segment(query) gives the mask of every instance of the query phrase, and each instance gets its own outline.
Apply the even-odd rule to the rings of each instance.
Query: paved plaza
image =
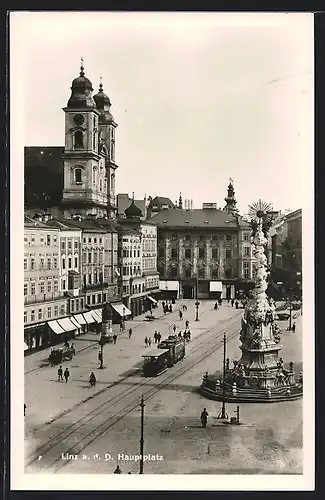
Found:
[[[177,302],[174,311],[149,324],[141,316],[127,323],[126,330],[131,326],[134,334],[129,340],[127,330],[119,335],[117,344],[104,346],[105,370],[98,370],[98,334],[87,334],[76,342],[77,353],[71,362],[62,363],[70,368],[71,378],[67,384],[56,382],[57,367],[38,367],[45,353],[38,353],[25,358],[25,395],[28,408],[25,426],[26,441],[25,454],[29,455],[56,435],[95,411],[97,416],[65,439],[44,454],[44,463],[34,470],[31,466],[27,472],[41,472],[41,466],[47,467],[61,455],[72,450],[79,452],[79,460],[62,460],[58,471],[66,473],[112,473],[119,462],[123,473],[139,473],[139,462],[128,458],[139,454],[140,422],[140,407],[127,412],[123,409],[139,394],[145,393],[145,453],[157,458],[145,462],[145,473],[161,474],[180,473],[220,474],[231,473],[253,474],[270,473],[302,473],[302,400],[287,403],[265,404],[240,404],[241,426],[228,426],[216,418],[220,410],[220,403],[208,400],[197,392],[204,372],[211,373],[222,368],[222,343],[216,340],[226,331],[228,337],[227,354],[231,360],[239,358],[239,335],[241,310],[237,310],[226,303],[217,311],[213,310],[214,301],[200,301],[200,321],[196,322],[194,301],[184,300]],[[165,374],[154,379],[141,379],[141,356],[146,352],[144,338],[159,330],[163,338],[172,332],[173,323],[184,330],[184,319],[190,320],[192,340],[187,346],[187,357],[168,372],[169,382],[160,386]],[[283,331],[281,341],[282,349],[281,354],[287,366],[293,360],[298,373],[301,369],[302,351],[301,317],[296,318],[296,333],[286,331],[287,322],[278,322]],[[197,362],[194,353],[201,346],[216,346],[202,359]],[[201,428],[199,416],[204,406],[208,409],[209,416],[207,429]],[[91,371],[95,371],[98,382],[96,388],[89,389],[88,378]],[[183,321],[179,321],[178,310],[185,303],[188,308]],[[228,404],[226,410],[233,417],[236,406]],[[116,401],[116,405],[104,406],[109,400]],[[108,426],[107,422],[115,417],[114,424]],[[108,408],[101,413],[100,407]],[[161,305],[157,311],[161,316]],[[141,382],[141,389],[136,387]]]

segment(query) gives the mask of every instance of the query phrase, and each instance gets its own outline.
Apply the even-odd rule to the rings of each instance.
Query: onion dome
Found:
[[[111,107],[111,103],[109,98],[104,92],[102,83],[100,83],[98,93],[93,96],[94,102],[95,100],[96,105],[99,110],[104,110],[106,106],[107,107]]]
[[[67,106],[71,108],[78,108],[91,107],[91,108],[95,107],[95,103],[93,99],[92,94],[93,89],[91,81],[85,77],[84,68],[82,64],[80,68],[80,73],[79,77],[75,78],[72,83],[71,90],[71,96],[68,102]]]
[[[108,96],[104,93],[103,89],[103,85],[100,81],[99,89],[98,93],[94,95],[93,99],[94,99],[97,108],[101,115],[100,120],[102,123],[105,122],[112,122],[115,120],[114,119],[110,111],[111,106],[111,102]]]
[[[133,198],[131,205],[126,209],[124,213],[127,218],[141,218],[142,216],[142,212],[135,204]]]

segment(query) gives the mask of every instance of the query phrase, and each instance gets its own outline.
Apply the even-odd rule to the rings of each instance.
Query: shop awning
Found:
[[[220,281],[210,281],[210,292],[222,292],[222,282]]]
[[[89,311],[91,312],[93,317],[96,322],[101,323],[102,321],[102,310],[100,309],[96,309]]]
[[[162,291],[179,291],[179,282],[177,281],[160,281],[159,285],[159,289]]]
[[[132,314],[131,312],[124,304],[120,303],[111,303],[111,305],[116,312],[122,317],[124,316],[128,316]]]
[[[73,323],[69,317],[68,317],[61,319],[57,320],[59,324],[66,332],[70,331],[75,330],[78,328],[75,323]]]
[[[157,304],[158,303],[157,300],[156,300],[152,297],[148,295],[147,297],[152,303]]]
[[[28,350],[29,349],[28,345],[24,342],[24,351]]]
[[[71,316],[69,319],[75,324],[78,329],[81,328],[81,325],[78,321],[74,316]]]
[[[86,311],[88,312],[83,313],[83,315],[87,323],[88,324],[92,324],[96,321],[95,320],[93,316],[91,311]]]
[[[78,314],[72,317],[77,320],[80,325],[82,325],[87,324],[87,323],[82,314]]]
[[[65,332],[65,330],[58,324],[57,320],[54,320],[47,323],[48,325],[54,333],[59,334],[61,334]]]

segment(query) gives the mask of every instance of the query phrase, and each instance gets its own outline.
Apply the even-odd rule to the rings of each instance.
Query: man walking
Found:
[[[60,366],[57,372],[58,374],[58,381],[63,381],[63,371],[62,366]]]
[[[64,377],[67,384],[70,374],[69,370],[67,367],[64,372]]]
[[[113,343],[116,344],[117,340],[117,336],[115,333],[113,336]]]
[[[131,338],[132,334],[132,328],[130,328],[129,331],[129,340]]]

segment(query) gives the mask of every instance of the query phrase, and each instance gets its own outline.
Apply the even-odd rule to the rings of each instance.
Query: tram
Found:
[[[143,372],[144,376],[156,376],[163,372],[185,357],[185,340],[171,334],[171,336],[159,343],[157,348],[148,352],[142,356],[144,359]]]
[[[158,375],[162,373],[167,370],[169,362],[170,353],[170,349],[158,349],[158,348],[148,352],[142,356],[144,358],[143,371],[144,376],[153,377]]]
[[[169,359],[169,366],[172,366],[179,361],[185,357],[185,340],[175,335],[170,335],[167,339],[163,340],[158,346],[158,349],[169,349],[170,354]]]

